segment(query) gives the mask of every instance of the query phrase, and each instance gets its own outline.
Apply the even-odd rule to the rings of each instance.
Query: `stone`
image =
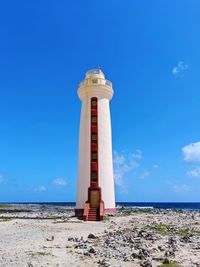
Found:
[[[192,237],[190,236],[184,236],[180,238],[180,242],[189,243],[193,242],[192,241]]]
[[[176,238],[174,237],[169,237],[168,239],[168,243],[171,245],[178,243],[177,242]]]
[[[88,238],[95,239],[97,238],[94,234],[90,233],[88,236]]]
[[[99,260],[98,263],[99,266],[109,267],[112,265],[107,261],[105,260],[107,259],[101,259],[103,260]]]
[[[147,235],[147,232],[143,230],[140,230],[138,233],[138,237],[143,237],[144,239]]]
[[[47,238],[46,241],[53,241],[54,240],[54,236],[51,236],[51,238]]]
[[[163,260],[163,264],[169,264],[170,262],[168,258],[166,258]]]
[[[138,253],[134,252],[130,255],[135,259],[140,259],[140,257]]]
[[[149,253],[146,249],[142,248],[139,252],[139,257],[141,260],[145,260],[146,259],[149,257]]]
[[[165,251],[165,252],[164,256],[169,257],[175,257],[175,254],[173,250],[169,250]]]
[[[89,256],[90,257],[91,256],[89,252],[87,251],[86,251],[82,254],[85,256]]]
[[[164,260],[163,257],[153,257],[152,259],[155,261],[159,261],[159,262]]]
[[[142,267],[152,267],[153,266],[151,262],[152,261],[147,260],[143,262],[140,264]]]
[[[92,247],[87,251],[90,253],[96,253],[95,249]]]
[[[161,246],[158,246],[158,249],[161,251],[165,251],[165,248]]]

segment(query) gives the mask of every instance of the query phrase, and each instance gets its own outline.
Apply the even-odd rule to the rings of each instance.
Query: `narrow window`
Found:
[[[95,107],[97,106],[97,102],[95,98],[93,101],[92,99],[92,106]]]
[[[98,79],[92,79],[92,83],[96,84],[98,81]]]
[[[92,134],[92,141],[96,141],[97,139],[97,135],[96,134]]]
[[[96,160],[97,158],[97,153],[96,152],[92,152],[92,156],[91,154],[92,160]]]
[[[92,171],[91,176],[92,181],[93,180],[97,180],[97,172],[96,171]]]
[[[97,122],[97,117],[96,116],[92,116],[92,120],[91,118],[92,123],[96,124]]]

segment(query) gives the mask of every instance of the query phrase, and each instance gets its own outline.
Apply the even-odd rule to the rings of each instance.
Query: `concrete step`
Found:
[[[88,218],[88,221],[100,221],[100,219],[98,218]]]
[[[91,221],[100,221],[99,210],[100,209],[94,208],[90,208],[89,211],[88,216],[88,220]]]

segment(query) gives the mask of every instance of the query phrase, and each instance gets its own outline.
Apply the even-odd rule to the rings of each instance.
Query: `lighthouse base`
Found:
[[[84,209],[75,209],[75,215],[78,219],[83,220],[83,217]]]
[[[116,212],[116,208],[106,208],[108,209],[104,209],[104,214],[109,215],[114,215]]]
[[[79,220],[83,220],[84,219],[83,214],[84,216],[84,209],[75,209],[75,215]],[[104,209],[104,215],[114,215],[116,212],[116,208],[108,208]]]

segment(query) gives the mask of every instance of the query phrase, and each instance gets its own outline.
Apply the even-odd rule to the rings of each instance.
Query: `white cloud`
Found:
[[[158,164],[154,164],[153,167],[154,168],[159,168],[159,165]]]
[[[0,175],[0,184],[3,184],[4,183],[4,179],[3,175]]]
[[[187,70],[189,66],[182,61],[179,61],[176,66],[172,69],[172,74],[175,76],[184,76],[185,71]]]
[[[56,185],[57,186],[65,186],[66,184],[66,180],[63,178],[58,178],[54,180],[53,180],[52,184]]]
[[[182,148],[183,156],[184,156],[184,160],[188,162],[200,162],[200,142],[195,142],[197,143],[192,143]]]
[[[190,191],[191,188],[189,188],[191,187],[185,184],[174,184],[172,187],[174,191],[178,193],[182,193]]]
[[[193,169],[187,172],[187,175],[193,177],[200,178],[200,167]]]
[[[139,150],[138,149],[135,153],[129,154],[123,153],[119,153],[116,151],[113,152],[114,173],[115,184],[119,187],[123,193],[126,193],[127,192],[127,188],[124,182],[125,175],[131,171],[132,171],[138,167],[139,167],[139,163],[138,162],[142,157],[142,152]]]
[[[36,192],[41,192],[39,193],[44,192],[47,190],[45,186],[39,186],[33,190]]]
[[[119,164],[120,165],[124,163],[125,159],[126,158],[122,155],[119,155],[118,152],[114,151],[113,154],[113,163],[115,164]]]
[[[142,151],[138,149],[137,149],[135,153],[132,154],[132,158],[139,160],[142,159]]]
[[[140,179],[144,179],[146,177],[150,176],[150,173],[146,170],[145,169],[139,177]]]

